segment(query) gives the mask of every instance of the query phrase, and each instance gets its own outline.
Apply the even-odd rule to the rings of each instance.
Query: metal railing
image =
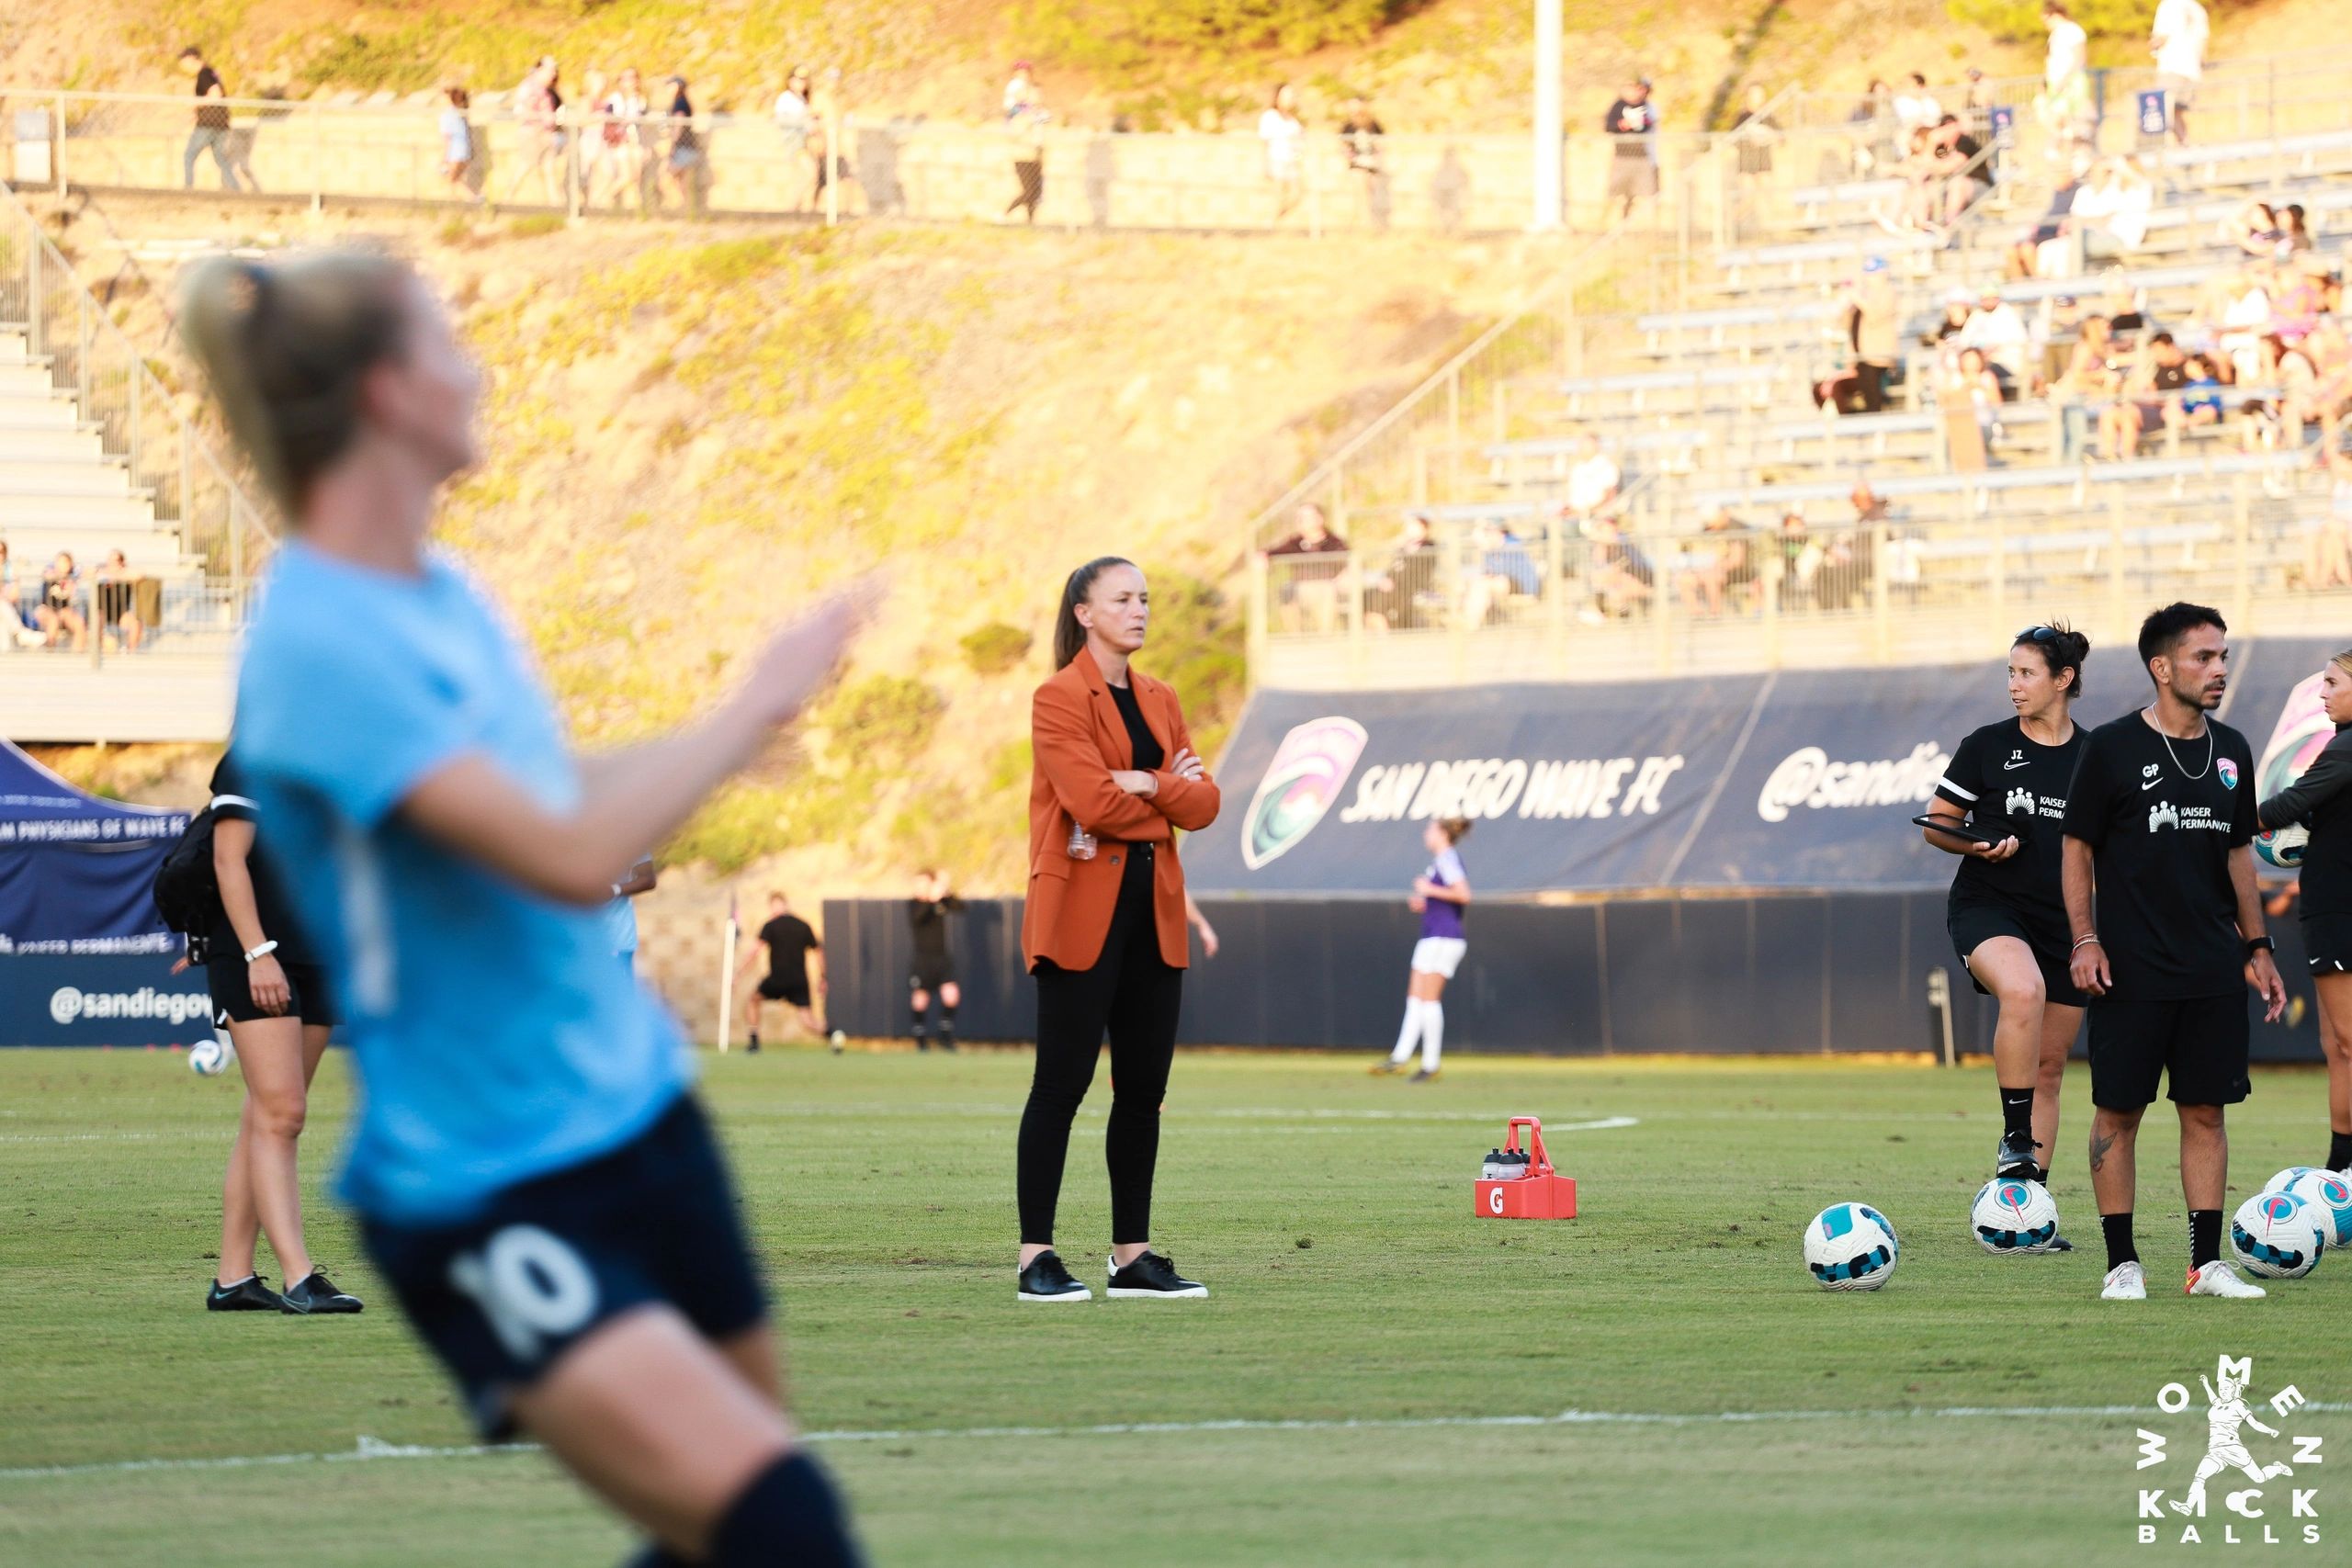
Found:
[[[78,562],[95,567],[109,536],[119,540],[163,533],[177,539],[183,570],[170,575],[175,588],[199,578],[208,610],[187,611],[185,593],[166,599],[184,607],[165,626],[234,625],[274,536],[266,517],[213,444],[182,413],[176,394],[158,372],[174,373],[146,356],[81,284],[73,268],[12,191],[0,186],[0,330],[22,331],[33,363],[45,367],[51,387],[73,399],[74,423],[60,431],[95,434],[102,461],[119,466],[127,477],[126,511],[113,522],[75,523],[81,496],[35,523],[40,494],[20,498],[25,509],[6,524],[20,538],[37,527],[44,537],[83,531],[90,544],[74,551]],[[92,635],[85,645],[93,662],[103,660],[108,638]]]

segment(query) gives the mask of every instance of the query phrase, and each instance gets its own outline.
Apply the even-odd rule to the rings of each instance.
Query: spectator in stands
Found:
[[[2267,264],[2257,263],[2245,268],[2225,285],[2220,314],[2211,321],[2216,347],[2226,356],[2233,368],[2234,379],[2243,385],[2262,383],[2261,339],[2269,333],[2273,316],[2270,291],[2271,272]]]
[[[34,606],[17,582],[6,543],[0,539],[0,648],[41,646],[47,640],[35,626]]]
[[[1007,222],[1018,212],[1033,226],[1043,197],[1045,159],[1044,133],[1051,119],[1035,85],[1028,62],[1017,62],[1003,94],[1003,127],[1017,143],[1013,165],[1017,186],[1016,193],[1001,216]]]
[[[811,85],[806,67],[796,65],[790,70],[785,85],[772,104],[771,118],[778,131],[783,160],[787,170],[801,164],[808,156],[814,120]],[[796,210],[803,209],[806,204],[796,199]]]
[[[1858,479],[1849,491],[1849,502],[1855,513],[1854,524],[1858,529],[1872,528],[1889,522],[1892,516],[1891,503],[1878,494],[1867,479]]]
[[[2061,415],[2060,461],[2073,462],[2084,455],[2096,414],[2120,388],[2121,379],[2109,320],[2102,315],[2086,316],[2064,373],[2049,384],[2048,396]]]
[[[2122,398],[2101,412],[2099,428],[2102,455],[2109,461],[2126,461],[2137,457],[2141,438],[2162,429],[2179,417],[2169,412],[2190,380],[2186,355],[2170,333],[2158,333],[2151,338],[2146,351],[2126,382]]]
[[[1905,155],[1891,173],[1904,184],[1896,227],[1897,231],[1935,231],[1939,228],[1948,175],[1929,127],[1917,127],[1907,133]]]
[[[2309,384],[2289,394],[2282,407],[2282,418],[2291,428],[2296,445],[2302,443],[2305,426],[2315,422],[2320,427],[2322,447],[2333,451],[2339,444],[2341,423],[2352,400],[2352,342],[2348,344],[2342,321],[2333,314],[2322,315],[2314,327],[2295,347],[2311,367]]]
[[[2078,191],[2062,232],[2076,236],[2080,262],[2088,265],[2121,261],[2139,249],[2144,240],[2154,194],[2154,184],[2133,157],[2125,156],[2103,160],[2095,167],[2091,178]]]
[[[1946,292],[1941,315],[1932,329],[1922,334],[1921,342],[1924,346],[1936,346],[1958,335],[1964,330],[1972,313],[1976,296],[1965,288],[1955,287]]]
[[[1846,611],[1867,600],[1871,581],[1875,533],[1866,536],[1849,528],[1836,531],[1822,549],[1809,586],[1813,608],[1826,611]]]
[[[2185,146],[2187,138],[2187,110],[2192,106],[2199,85],[2210,25],[2208,12],[2199,0],[2161,0],[2153,17],[2150,41],[2156,66],[2156,86],[2166,95],[2175,141]]]
[[[1772,565],[1778,584],[1779,603],[1783,609],[1801,609],[1811,605],[1813,586],[1825,555],[1821,547],[1813,540],[1801,510],[1791,509],[1781,517]]]
[[[1274,193],[1273,222],[1278,226],[1298,204],[1302,188],[1301,142],[1305,130],[1297,112],[1297,94],[1291,83],[1283,82],[1275,88],[1270,107],[1261,114],[1257,130],[1263,147],[1267,175]]]
[[[1570,467],[1563,519],[1579,529],[1604,509],[1613,506],[1620,493],[1623,475],[1620,467],[1602,448],[1600,435],[1588,430],[1577,438],[1576,460]]]
[[[1915,130],[1931,129],[1944,117],[1942,107],[1928,87],[1924,74],[1915,71],[1907,76],[1905,88],[1894,96],[1892,107],[1898,130],[1906,138]]]
[[[81,577],[71,553],[61,551],[42,575],[41,597],[34,612],[44,647],[53,648],[69,638],[73,649],[78,651],[84,645],[88,625],[82,607],[83,594]]]
[[[1391,213],[1389,187],[1384,162],[1385,129],[1363,98],[1356,96],[1347,102],[1340,132],[1349,176],[1360,188],[1367,222],[1375,230],[1386,230]]]
[[[1885,384],[1900,355],[1901,311],[1899,299],[1883,257],[1871,256],[1865,261],[1861,276],[1853,286],[1842,311],[1843,333],[1851,353],[1854,412],[1882,412],[1886,405]]]
[[[1312,502],[1302,503],[1295,513],[1295,532],[1264,552],[1269,560],[1282,559],[1285,565],[1277,577],[1279,604],[1294,607],[1306,630],[1329,630],[1336,620],[1340,581],[1345,570],[1349,543],[1329,528],[1324,507]]]
[[[669,144],[662,161],[662,175],[690,218],[704,216],[707,186],[707,159],[701,133],[696,128],[695,111],[688,95],[688,83],[683,75],[673,74],[664,84],[673,91],[666,115],[669,130]]]
[[[1589,623],[1633,615],[1653,598],[1657,586],[1656,569],[1647,556],[1625,536],[1621,521],[1614,513],[1604,513],[1593,521],[1587,585],[1593,602],[1581,617]]]
[[[2267,260],[2276,257],[2288,238],[2286,231],[2270,205],[2259,199],[2251,199],[2222,221],[2221,231],[2222,239],[2247,256]]]
[[[439,115],[438,128],[441,140],[445,181],[454,192],[480,201],[484,192],[478,170],[475,131],[469,118],[470,97],[466,87],[455,85],[444,88],[445,105]]]
[[[2165,404],[2166,429],[2190,429],[2219,424],[2225,413],[2222,391],[2224,382],[2221,368],[2210,355],[2199,354],[2187,355],[2184,367],[2187,377],[2179,400]]]
[[[2278,209],[2278,219],[2285,249],[2290,254],[2311,252],[2314,249],[2315,242],[2309,229],[2305,209],[2299,203],[2287,205]]]
[[[2149,327],[2149,321],[2141,294],[2127,273],[2119,268],[2109,268],[2103,276],[2098,313],[2106,317],[2110,333],[2120,346],[2127,346]]]
[[[1499,522],[1481,523],[1477,533],[1478,560],[1464,584],[1464,624],[1473,627],[1484,626],[1491,614],[1516,599],[1540,597],[1544,573],[1522,542]]]
[[[560,117],[562,105],[558,63],[552,57],[540,57],[513,94],[513,111],[517,128],[517,165],[504,195],[512,202],[526,179],[537,174],[545,204],[560,207],[564,201],[563,132]]]
[[[2090,79],[2086,67],[2087,38],[2086,29],[2073,19],[2062,0],[2045,0],[2041,14],[2049,34],[2044,64],[2043,87],[2034,101],[2037,118],[2051,136],[2051,154],[2063,162],[2071,158],[2075,149],[2094,144],[2096,113]]]
[[[2306,549],[2302,587],[2312,592],[2352,586],[2352,456],[2330,446],[2323,458],[2331,478],[2329,509],[2312,524]]]
[[[1701,527],[1701,536],[1686,552],[1685,564],[1677,580],[1678,594],[1686,612],[1721,616],[1733,592],[1748,588],[1758,578],[1751,530],[1724,506],[1718,504]]]
[[[1930,132],[1930,148],[1940,184],[1934,216],[1936,226],[1948,230],[1993,186],[1993,171],[1982,141],[1971,134],[1956,116],[1946,115]]]
[[[2089,164],[2086,159],[2077,158],[2067,179],[2053,187],[2045,210],[2032,230],[2015,243],[2005,261],[2005,276],[2012,281],[2035,276],[2057,277],[2073,272],[2071,243],[2060,243],[2068,220],[2083,188]]]
[[[2002,396],[2002,383],[1991,367],[1982,349],[1966,347],[1948,352],[1939,370],[1939,407],[1955,407],[1964,404],[1973,415],[1981,445],[1987,455],[1991,454],[2003,432],[1999,421]],[[1962,465],[1955,454],[1954,469],[1983,465]]]
[[[193,189],[196,163],[200,155],[209,151],[214,160],[223,190],[235,191],[241,187],[227,151],[231,124],[224,84],[219,73],[206,61],[200,50],[191,45],[181,51],[177,62],[180,73],[192,79],[195,97],[200,102],[194,112],[193,128],[183,150],[184,188]]]
[[[94,578],[94,607],[101,637],[110,631],[116,633],[119,647],[126,652],[137,652],[143,641],[146,626],[137,609],[136,595],[139,575],[130,569],[121,548],[112,550]]]
[[[1659,189],[1657,143],[1659,110],[1650,98],[1651,84],[1646,78],[1637,76],[1625,85],[1604,116],[1602,130],[1612,140],[1607,200],[1618,204],[1620,222],[1630,220],[1636,198],[1654,198]]]
[[[1884,80],[1873,77],[1848,116],[1851,171],[1856,177],[1866,177],[1896,162],[1894,130],[1896,123],[1892,110],[1890,89]]]
[[[2037,394],[2064,374],[2080,333],[2084,311],[2076,297],[2069,295],[2046,299],[2036,313],[2031,328],[2034,343],[2036,373],[2032,386]]]
[[[648,122],[650,107],[638,70],[626,67],[618,73],[612,90],[598,107],[603,119],[597,134],[606,142],[608,152],[605,166],[611,180],[613,203],[616,210],[626,198],[633,200],[641,214],[648,209],[653,149]],[[583,198],[592,205],[596,196],[592,188]]]
[[[2030,344],[2028,329],[2020,312],[2002,296],[1997,288],[1988,286],[1981,290],[1977,303],[1955,342],[1960,348],[1979,350],[2006,388],[2018,389],[2030,386]]]
[[[1425,604],[1435,596],[1439,553],[1429,517],[1416,512],[1408,515],[1404,536],[1380,570],[1366,579],[1364,593],[1366,626],[1379,631],[1415,629],[1425,623]]]

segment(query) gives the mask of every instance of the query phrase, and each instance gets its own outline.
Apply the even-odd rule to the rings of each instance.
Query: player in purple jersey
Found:
[[[1399,1037],[1392,1055],[1372,1069],[1376,1073],[1396,1073],[1409,1062],[1418,1042],[1422,1064],[1409,1082],[1429,1082],[1439,1074],[1443,1035],[1442,991],[1466,952],[1464,912],[1473,895],[1457,847],[1471,827],[1469,820],[1458,818],[1430,821],[1424,831],[1424,842],[1433,858],[1422,875],[1416,879],[1410,908],[1421,917],[1421,933],[1412,953],[1405,1013]]]

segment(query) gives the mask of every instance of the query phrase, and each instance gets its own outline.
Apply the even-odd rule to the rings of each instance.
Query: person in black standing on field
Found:
[[[2048,1181],[2047,1149],[2054,1146],[2061,1078],[2087,1001],[2071,977],[2062,880],[2062,827],[2083,734],[2071,718],[2090,643],[2061,624],[2029,627],[2012,640],[2007,686],[2015,717],[1974,730],[1962,741],[1937,788],[1928,817],[1958,825],[1965,819],[1995,840],[1983,843],[1929,828],[1924,833],[1929,845],[1962,857],[1948,900],[1948,930],[1977,991],[1999,1001],[1993,1053],[2004,1129],[1994,1163],[1996,1178]],[[2041,1250],[2072,1251],[2062,1237]]]
[[[222,188],[232,192],[242,188],[229,154],[231,121],[223,80],[195,46],[182,51],[177,62],[182,73],[192,78],[194,96],[199,100],[190,135],[184,148],[184,188],[193,189],[197,160],[209,150],[218,169]]]
[[[2179,1119],[2182,1184],[2190,1220],[2187,1294],[2242,1299],[2264,1295],[2220,1256],[2228,1157],[2224,1109],[2248,1095],[2249,1024],[2241,976],[2265,998],[2267,1021],[2279,1017],[2287,1001],[2266,931],[2250,845],[2256,821],[2253,754],[2243,734],[2209,717],[2226,694],[2226,623],[2211,608],[2179,602],[2150,614],[2139,632],[2138,651],[2156,687],[2153,705],[2100,727],[2086,737],[2065,809],[2063,873],[2074,983],[2090,997],[2088,1045],[2095,1107],[2088,1157],[2109,1259],[2102,1299],[2143,1300],[2147,1291],[2133,1232],[2136,1133],[2164,1076]]]
[[[917,892],[909,904],[913,943],[913,961],[910,976],[911,1031],[918,1051],[928,1051],[927,1025],[929,1010],[935,996],[940,1009],[938,1041],[944,1051],[956,1050],[956,1014],[961,999],[951,952],[949,917],[963,910],[963,900],[947,889],[944,878],[935,869],[926,868],[917,875]]]
[[[760,930],[753,948],[746,954],[737,979],[746,978],[764,949],[768,962],[768,972],[746,999],[747,1051],[755,1054],[761,1049],[760,1028],[763,1000],[778,1002],[796,1011],[804,1028],[817,1036],[825,1033],[825,1024],[815,1010],[811,990],[822,994],[829,987],[824,972],[821,942],[808,922],[790,913],[787,897],[777,890],[768,896],[769,919]],[[813,982],[809,971],[809,957],[814,953],[818,963]]]
[[[225,1021],[247,1089],[225,1176],[219,1268],[206,1299],[209,1311],[278,1311],[299,1314],[358,1313],[363,1303],[336,1288],[308,1254],[303,1235],[296,1145],[304,1127],[308,1090],[337,1019],[329,984],[259,840],[258,813],[232,747],[219,762],[211,781],[213,871],[220,905],[207,941],[207,976],[215,1018]],[[256,1232],[266,1233],[288,1286],[282,1296],[266,1287],[254,1267]]]
[[[2319,1030],[2326,1062],[2331,1136],[2324,1167],[2341,1172],[2352,1172],[2352,649],[2335,654],[2321,673],[2320,700],[2336,732],[2299,779],[2258,806],[2258,825],[2267,831],[2301,824],[2311,831],[2301,864],[2301,916],[2304,947],[2317,998]]]
[[[1189,955],[1185,887],[1174,834],[1206,828],[1217,816],[1222,795],[1194,750],[1175,693],[1131,666],[1147,637],[1150,611],[1145,576],[1131,561],[1106,556],[1077,569],[1065,582],[1055,626],[1057,672],[1034,693],[1028,884],[1023,916],[1023,952],[1038,986],[1036,1066],[1017,1140],[1018,1300],[1025,1303],[1089,1301],[1092,1292],[1070,1275],[1054,1249],[1054,1226],[1070,1125],[1092,1079],[1107,1032],[1114,1087],[1104,1142],[1113,1210],[1107,1295],[1133,1299],[1202,1298],[1209,1293],[1148,1245],[1159,1135]]]

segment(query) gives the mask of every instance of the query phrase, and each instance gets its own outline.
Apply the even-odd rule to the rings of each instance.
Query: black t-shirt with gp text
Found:
[[[910,900],[910,916],[915,953],[919,962],[928,964],[944,964],[948,956],[948,917],[963,908],[963,899],[949,893],[937,900],[916,897]]]
[[[769,973],[773,976],[796,979],[806,976],[808,952],[821,948],[821,942],[808,923],[797,916],[786,914],[771,919],[760,930],[758,940],[766,946],[769,955]]]
[[[2070,787],[2086,731],[2075,726],[2065,743],[2047,746],[2024,735],[2021,719],[2014,717],[1972,731],[1958,746],[1934,794],[1938,799],[1962,809],[1979,829],[2018,838],[2018,853],[1994,863],[1974,856],[1962,856],[1951,888],[1952,904],[1988,899],[2014,910],[2050,940],[2063,942],[2067,935],[2062,889],[2062,843]]]
[[[282,881],[269,855],[268,836],[233,750],[223,754],[211,778],[209,807],[215,821],[237,820],[254,824],[254,840],[246,863],[264,940],[278,942],[274,955],[281,964],[315,963],[311,947],[293,916],[291,900],[284,893]],[[210,933],[216,943],[214,951],[233,958],[243,952],[242,942],[223,914],[220,925]]]
[[[2064,835],[2085,840],[2094,851],[2095,926],[2108,958],[2118,1000],[2171,1000],[2231,994],[2240,987],[2245,959],[2229,867],[2231,851],[2249,843],[2257,828],[2253,755],[2242,733],[2209,719],[2206,736],[2186,740],[2165,737],[2137,711],[2092,730],[2086,738],[2064,820]]]

